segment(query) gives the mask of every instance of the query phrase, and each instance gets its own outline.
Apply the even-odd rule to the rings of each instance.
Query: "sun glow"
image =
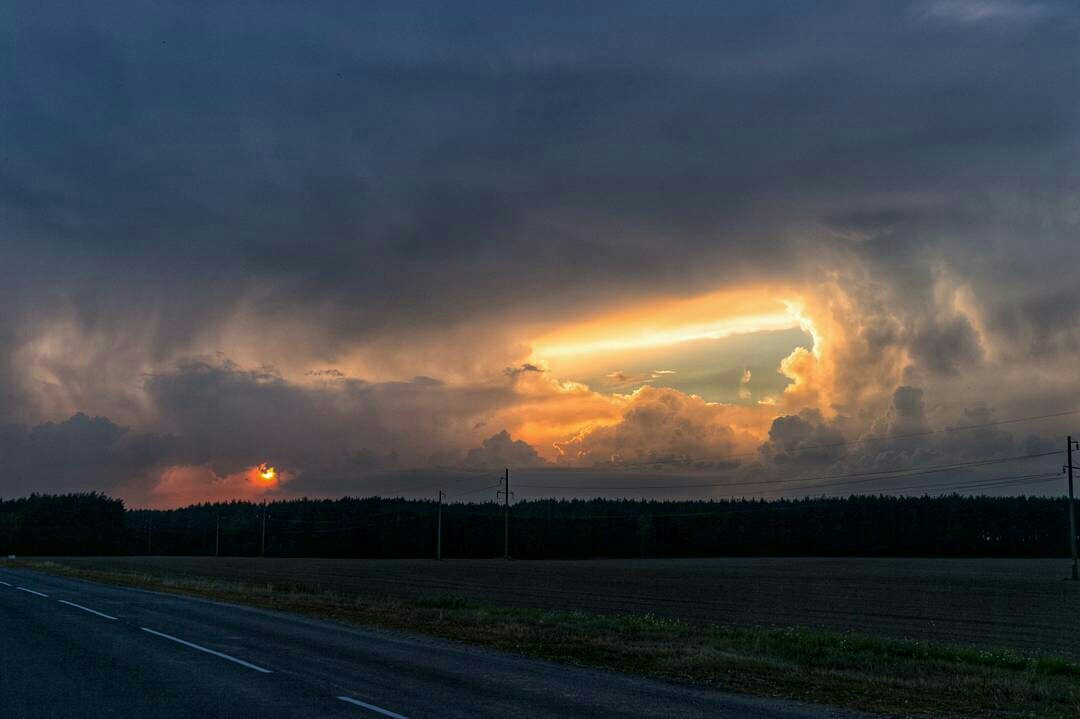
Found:
[[[551,358],[667,346],[699,340],[720,339],[739,334],[789,329],[800,326],[788,313],[747,316],[667,329],[653,328],[591,340],[536,347],[536,356]]]
[[[766,331],[785,330],[802,326],[806,322],[796,311],[798,306],[765,288],[714,293],[690,299],[648,303],[605,315],[560,329],[537,340],[533,345],[533,358],[538,361],[577,357],[588,355],[662,347],[701,340],[721,339],[735,335]]]
[[[277,477],[277,472],[275,468],[264,463],[259,465],[258,470],[258,474],[261,479],[268,482],[274,481]]]

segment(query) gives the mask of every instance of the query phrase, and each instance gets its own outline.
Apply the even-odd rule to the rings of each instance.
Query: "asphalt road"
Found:
[[[790,703],[736,696],[643,680],[606,672],[567,667],[431,639],[362,630],[280,613],[54,577],[25,571],[4,569],[0,571],[0,716],[10,719],[49,717],[258,717],[262,719],[285,717],[383,717],[415,719],[430,717],[732,717],[788,719],[856,715]]]

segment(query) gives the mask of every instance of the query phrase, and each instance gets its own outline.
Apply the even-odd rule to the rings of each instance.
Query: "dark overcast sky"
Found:
[[[1080,161],[1080,10],[1074,2],[991,0],[811,2],[393,2],[9,2],[0,13],[0,422],[0,449],[17,476],[0,478],[0,493],[100,488],[148,504],[256,492],[244,474],[264,461],[283,468],[279,492],[361,492],[380,476],[412,467],[554,463],[575,469],[759,452],[746,471],[774,473],[777,454],[820,436],[862,437],[1080,408]],[[896,448],[897,456],[859,450],[820,460],[841,468],[1000,454],[1057,438],[1062,422],[1011,427],[1003,436]],[[541,353],[553,344],[571,348],[561,359]]]

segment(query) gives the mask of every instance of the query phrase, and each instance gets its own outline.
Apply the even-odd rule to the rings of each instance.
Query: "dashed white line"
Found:
[[[376,713],[395,719],[409,719],[402,715],[353,698],[345,696],[338,696],[337,699],[369,710]]]
[[[139,627],[143,631],[170,640],[183,645],[218,657],[235,663],[262,673],[272,673],[271,670],[258,666],[237,658],[228,655],[158,631],[144,627]]]
[[[272,673],[272,671],[240,659],[147,627],[139,627],[142,631],[212,655],[262,673]],[[338,700],[351,704],[392,719],[408,719],[408,717],[360,700],[346,696],[337,696]],[[57,600],[58,602],[106,619],[118,621],[115,617],[67,600]],[[48,598],[47,594],[16,585],[15,589],[38,596]],[[9,587],[14,586],[6,582],[0,581],[0,585]]]
[[[117,620],[117,618],[78,604],[65,600],[58,600],[58,602],[84,611],[110,620]]]

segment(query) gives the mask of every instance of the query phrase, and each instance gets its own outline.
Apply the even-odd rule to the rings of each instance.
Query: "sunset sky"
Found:
[[[200,500],[380,493],[427,497],[444,485],[463,494],[491,485],[505,466],[521,484],[516,496],[775,496],[779,490],[746,482],[806,478],[779,493],[812,494],[821,478],[1050,453],[1079,428],[1080,389],[1080,11],[1073,1],[961,0],[822,2],[391,2],[262,2],[259,16],[240,3],[17,3],[0,12],[0,467],[0,495],[95,490],[121,497],[132,506],[172,506]],[[869,491],[1058,472],[1062,455],[855,485]],[[1061,493],[1056,482],[993,486],[988,493]]]

